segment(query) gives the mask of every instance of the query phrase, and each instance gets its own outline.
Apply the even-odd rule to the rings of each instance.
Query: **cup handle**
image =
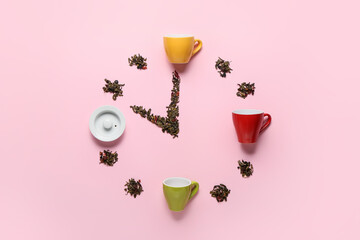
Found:
[[[265,119],[266,115],[268,117],[267,120],[263,126],[261,127],[260,132],[261,133],[269,126],[271,122],[271,118],[270,114],[265,113],[264,116]]]
[[[199,183],[195,181],[192,181],[191,184],[191,189],[192,187],[191,193],[189,197],[189,200],[193,198],[196,193],[198,192],[199,188]]]
[[[193,40],[198,43],[196,47],[193,51],[192,56],[198,52],[202,47],[202,41],[198,39]]]

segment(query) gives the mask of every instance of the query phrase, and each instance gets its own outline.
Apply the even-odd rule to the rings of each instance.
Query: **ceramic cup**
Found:
[[[202,41],[198,39],[195,39],[193,35],[185,34],[171,34],[163,37],[164,45],[165,49],[168,59],[171,63],[180,64],[184,64],[189,62],[192,56],[198,52],[201,49],[202,45]],[[197,44],[195,48],[195,43],[197,43]]]
[[[168,178],[163,181],[163,189],[164,195],[168,205],[169,209],[173,211],[180,211],[184,210],[185,207],[189,200],[194,197],[194,195],[198,192],[199,188],[199,184],[197,182],[189,180],[190,179],[179,177],[170,177],[172,178]]]
[[[232,112],[233,121],[239,142],[242,143],[254,143],[257,141],[259,134],[263,132],[270,124],[271,120],[271,116],[268,114],[260,110],[250,109],[239,109],[241,110],[236,110]],[[264,117],[268,117],[266,121],[264,121]]]

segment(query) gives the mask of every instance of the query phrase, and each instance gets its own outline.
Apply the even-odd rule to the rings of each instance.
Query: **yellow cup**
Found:
[[[198,39],[195,39],[194,36],[186,34],[170,34],[172,35],[168,35],[164,36],[164,45],[165,49],[168,59],[171,63],[180,64],[184,64],[189,62],[192,56],[198,52],[201,49],[202,45],[202,41]],[[196,47],[195,48],[195,43],[197,43]]]

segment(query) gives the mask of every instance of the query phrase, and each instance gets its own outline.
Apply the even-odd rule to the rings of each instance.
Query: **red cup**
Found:
[[[239,109],[241,110],[236,110],[232,112],[232,116],[238,139],[239,143],[255,143],[260,133],[261,133],[270,125],[271,119],[270,115],[260,110],[248,109]],[[267,121],[263,121],[265,116],[267,116]]]

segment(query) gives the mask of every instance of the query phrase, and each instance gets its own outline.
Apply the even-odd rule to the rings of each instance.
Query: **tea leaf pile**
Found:
[[[214,186],[212,191],[210,191],[211,196],[215,198],[216,198],[217,202],[220,202],[227,201],[227,198],[230,193],[231,189],[230,191],[224,184],[219,184],[221,185],[216,185]]]
[[[220,71],[217,72],[219,73],[221,77],[225,78],[227,73],[231,73],[232,70],[234,70],[230,68],[230,62],[224,60],[219,57],[217,61],[216,60],[215,69]]]
[[[244,100],[249,94],[254,95],[255,87],[255,83],[252,83],[252,85],[249,81],[249,83],[243,82],[242,84],[238,84],[239,88],[238,87],[238,91],[236,95],[239,97],[243,98]]]
[[[134,55],[129,58],[128,59],[129,66],[134,66],[134,64],[137,68],[138,69],[143,70],[147,69],[147,62],[146,64],[147,58],[142,57],[140,54],[136,55],[136,54]]]
[[[106,84],[105,85],[103,88],[104,92],[108,92],[113,93],[113,97],[112,97],[114,101],[116,100],[118,96],[123,96],[123,92],[122,87],[126,85],[124,84],[119,84],[117,79],[113,82],[107,79],[104,80]]]
[[[252,175],[254,170],[253,169],[253,165],[249,162],[242,160],[240,161],[239,159],[238,164],[240,166],[236,167],[241,170],[240,171],[242,175],[242,177],[246,178],[251,176]]]
[[[139,195],[144,191],[142,186],[141,184],[141,180],[135,181],[134,178],[132,178],[123,186],[127,187],[123,190],[126,192],[126,195],[129,194],[135,198],[136,198],[137,195]]]
[[[118,153],[116,151],[113,153],[109,150],[105,150],[102,152],[100,152],[100,164],[104,164],[109,166],[113,166],[118,160]]]

